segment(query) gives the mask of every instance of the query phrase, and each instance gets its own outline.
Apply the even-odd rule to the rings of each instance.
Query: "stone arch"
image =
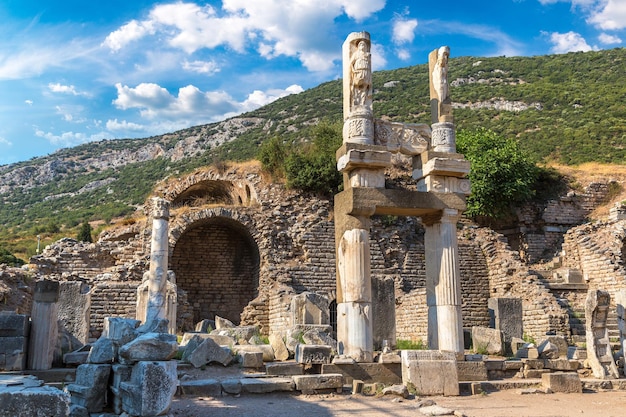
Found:
[[[221,173],[214,169],[209,169],[190,174],[174,182],[165,184],[157,189],[157,194],[170,201],[173,209],[184,206],[197,207],[209,204],[218,204],[224,206],[245,206],[250,205],[257,201],[256,189],[252,183],[235,172]]]
[[[237,324],[245,307],[258,296],[261,257],[256,237],[256,231],[249,216],[238,214],[223,208],[217,208],[188,213],[175,219],[170,232],[170,267],[176,274],[177,286],[186,292],[194,324],[203,319],[214,319],[216,315],[226,318]]]

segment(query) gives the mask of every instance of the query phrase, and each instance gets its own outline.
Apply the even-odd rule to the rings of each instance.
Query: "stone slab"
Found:
[[[459,382],[456,361],[422,360],[416,360],[414,361],[409,361],[407,366],[403,364],[402,372],[403,384],[407,386],[413,385],[417,395],[435,395],[454,396],[459,395]]]
[[[290,362],[278,362],[276,363],[269,363],[265,365],[266,374],[270,376],[283,376],[302,375],[304,372],[303,365],[298,363]]]
[[[459,381],[483,381],[488,380],[488,376],[487,369],[484,362],[472,361],[469,362],[465,361],[457,361],[457,368]]]
[[[303,392],[304,393],[313,392],[319,390],[337,389],[341,390],[343,386],[343,378],[342,374],[324,374],[322,375],[303,375],[293,376],[292,378],[295,384],[295,389]]]
[[[557,372],[553,373],[546,373],[542,375],[542,385],[546,388],[550,388],[553,392],[574,393],[582,393],[582,384],[578,374],[575,372]]]
[[[274,351],[271,345],[267,344],[259,344],[255,345],[237,345],[232,348],[239,353],[244,352],[262,352],[262,360],[265,362],[271,362],[275,360]]]
[[[9,314],[5,313],[0,315],[0,337],[27,337],[29,333],[29,329],[30,325],[29,316],[25,315],[17,314]]]
[[[180,381],[179,385],[180,389],[180,393],[184,396],[196,396],[217,397],[221,396],[222,392],[222,385],[218,380],[214,379],[201,379],[203,380]]]
[[[263,353],[259,351],[260,352],[253,352],[240,351],[238,354],[241,367],[246,368],[253,368],[257,369],[263,367]]]
[[[484,353],[492,355],[500,355],[504,354],[504,347],[505,349],[503,334],[501,330],[476,326],[472,326],[472,343],[474,352],[480,353]]]
[[[360,380],[367,383],[379,382],[388,385],[398,384],[402,383],[402,367],[400,363],[356,363],[342,364],[335,363],[322,365],[322,374],[334,374],[339,373],[343,375],[346,384],[352,384],[353,380]]]
[[[308,364],[326,364],[330,363],[331,353],[331,347],[324,345],[313,345],[299,344],[296,349],[295,359],[297,363]]]
[[[523,338],[523,324],[522,319],[523,313],[522,302],[521,298],[488,298],[488,306],[490,317],[490,326],[503,332],[508,341],[513,337],[518,338]]]
[[[39,381],[36,377],[27,375],[2,375],[0,378],[0,416],[12,417],[21,416],[46,416],[65,417],[69,416],[70,408],[70,397],[69,393],[63,391],[49,386],[44,386],[42,381]]]
[[[295,385],[292,378],[277,377],[275,378],[244,378],[240,380],[241,384],[242,392],[249,393],[267,393],[281,391],[289,392],[295,390]]]

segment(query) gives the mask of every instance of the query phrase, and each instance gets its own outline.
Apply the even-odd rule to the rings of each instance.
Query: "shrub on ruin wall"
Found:
[[[471,194],[468,198],[466,215],[473,217],[480,216],[499,218],[508,214],[514,206],[527,202],[536,194],[533,187],[538,176],[538,169],[527,154],[521,149],[515,140],[497,135],[492,131],[484,129],[472,130],[474,131],[462,130],[457,134],[457,150],[464,155],[471,163],[471,170],[469,177],[471,184]]]

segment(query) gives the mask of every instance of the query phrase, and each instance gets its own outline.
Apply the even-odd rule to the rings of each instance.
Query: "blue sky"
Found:
[[[298,92],[341,76],[341,43],[350,32],[365,30],[372,34],[374,69],[392,69],[426,62],[429,50],[449,44],[452,56],[527,56],[624,47],[626,40],[626,0],[477,0],[473,1],[327,0],[243,0],[181,1],[113,0],[90,2],[71,0],[2,0],[0,8],[0,165],[48,154],[60,148],[103,139],[146,137],[223,119],[256,108],[282,96]]]

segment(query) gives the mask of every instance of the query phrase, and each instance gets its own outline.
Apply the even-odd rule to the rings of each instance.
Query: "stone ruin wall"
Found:
[[[591,212],[601,204],[606,203],[607,198],[610,194],[611,184],[616,181],[611,180],[607,182],[594,182],[585,187],[584,191],[579,193],[572,191],[556,200],[550,200],[542,206],[532,204],[526,205],[518,209],[517,214],[519,225],[518,230],[511,234],[507,233],[511,246],[519,250],[522,257],[525,261],[531,263],[554,256],[557,248],[563,243],[563,235],[571,228],[584,223]]]
[[[235,221],[244,227],[258,246],[260,260],[258,293],[246,295],[249,301],[241,316],[242,322],[261,324],[264,333],[281,328],[289,318],[288,301],[295,294],[306,290],[320,292],[333,299],[335,292],[334,228],[330,201],[285,190],[277,185],[261,186],[256,182],[259,203],[251,206],[207,209],[186,209],[174,215],[170,226],[173,245],[187,233],[186,228],[207,219],[220,218]],[[524,331],[536,338],[551,330],[561,334],[567,334],[567,314],[533,274],[524,266],[516,252],[511,251],[500,236],[467,226],[459,232],[459,250],[463,297],[462,302],[464,326],[487,325],[489,321],[487,302],[488,297],[521,297],[524,304]],[[136,295],[135,290],[148,264],[150,225],[138,223],[126,227],[96,244],[61,242],[34,259],[43,274],[65,279],[69,276],[84,279],[92,285],[91,337],[98,337],[104,316],[134,316]],[[415,219],[401,218],[391,224],[385,219],[374,219],[371,243],[372,265],[372,279],[392,278],[395,282],[397,339],[425,340],[426,332],[425,282],[423,229]],[[188,327],[197,320],[197,301],[191,300],[187,304],[184,293],[179,295],[179,314]],[[583,269],[592,277],[601,276],[604,263],[588,261]],[[206,242],[198,235],[191,244],[209,247],[217,242]],[[221,288],[225,281],[217,275],[211,282],[203,284]],[[178,286],[194,289],[183,280]],[[228,245],[226,235],[219,244]],[[174,255],[171,262],[185,262],[182,258],[177,261]]]

